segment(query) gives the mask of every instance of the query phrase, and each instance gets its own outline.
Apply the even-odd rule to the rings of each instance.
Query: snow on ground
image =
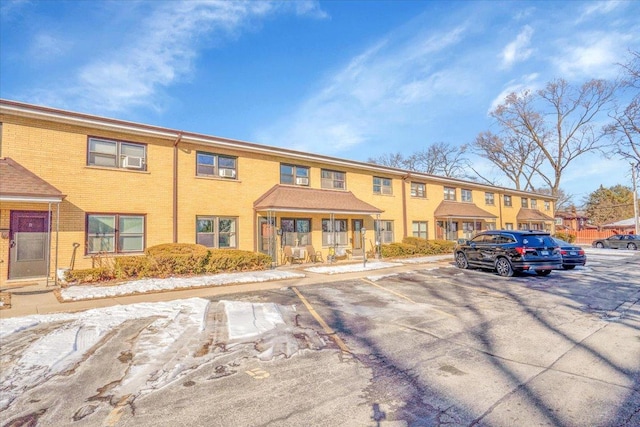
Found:
[[[131,360],[125,376],[113,391],[120,396],[150,392],[178,379],[199,366],[215,358],[214,352],[201,354],[200,350],[212,335],[215,328],[226,328],[225,332],[214,335],[227,337],[235,344],[252,343],[248,348],[254,351],[255,341],[260,340],[262,347],[258,357],[267,359],[281,355],[289,357],[302,348],[294,336],[302,332],[295,325],[295,307],[285,307],[270,303],[259,303],[228,301],[213,303],[205,299],[193,298],[167,302],[145,303],[94,309],[82,312],[39,315],[3,319],[0,325],[0,341],[4,343],[2,350],[3,369],[0,373],[0,410],[7,408],[17,397],[57,376],[73,375],[75,368],[94,353],[95,348],[105,344],[124,323],[139,319],[149,319],[131,345]],[[225,312],[225,322],[215,325],[209,310]],[[311,331],[302,330],[318,348],[324,345],[322,340]],[[30,337],[27,344],[18,344],[25,342],[25,337]]]
[[[153,278],[136,280],[112,286],[80,285],[61,289],[61,298],[66,301],[74,301],[87,299],[111,297],[142,293],[198,287],[217,286],[231,284],[253,283],[306,277],[305,274],[287,271],[268,270],[264,271],[233,273],[191,277]]]
[[[372,261],[374,262],[367,262],[365,266],[361,263],[344,264],[342,265],[316,267],[306,268],[305,271],[326,274],[337,274],[367,271],[400,266],[403,264],[397,263]]]
[[[415,257],[398,260],[404,264],[411,264],[428,263],[445,261],[449,261],[454,262],[453,254],[448,254],[444,255],[437,255],[421,257]]]

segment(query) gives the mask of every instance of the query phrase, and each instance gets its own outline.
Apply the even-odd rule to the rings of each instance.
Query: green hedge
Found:
[[[138,278],[181,276],[223,272],[263,270],[269,268],[272,262],[271,257],[263,254],[246,251],[229,249],[216,249],[210,250],[204,246],[195,244],[162,244],[147,249],[144,255],[122,256],[113,258],[113,267],[104,267],[81,270],[74,270],[66,272],[65,281],[72,283],[92,283],[116,279],[123,280]]]
[[[448,254],[453,253],[455,242],[444,240],[430,240],[414,237],[405,237],[402,243],[396,243],[386,244],[381,246],[381,254],[383,258],[391,258],[406,257],[420,255],[431,255]]]

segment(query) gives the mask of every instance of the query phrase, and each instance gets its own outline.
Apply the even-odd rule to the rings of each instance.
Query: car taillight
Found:
[[[560,253],[563,255],[567,255],[568,252],[565,250],[560,250]]]
[[[579,255],[585,255],[585,251],[583,250],[581,250],[577,253],[579,253]]]
[[[514,248],[517,253],[521,255],[525,255],[526,251],[527,250],[523,247],[516,247]]]

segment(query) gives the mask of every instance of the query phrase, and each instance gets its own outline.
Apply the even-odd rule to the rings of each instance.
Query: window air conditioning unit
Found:
[[[296,184],[299,185],[309,185],[309,180],[308,178],[298,177],[296,179]]]
[[[235,170],[231,169],[220,169],[219,172],[219,176],[224,177],[234,178],[236,174]]]
[[[123,162],[123,166],[124,168],[137,169],[142,169],[143,165],[143,159],[142,157],[130,156],[125,156]]]

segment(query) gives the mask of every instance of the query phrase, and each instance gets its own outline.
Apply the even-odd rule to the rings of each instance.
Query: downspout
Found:
[[[173,243],[178,243],[178,154],[179,152],[178,145],[182,138],[184,132],[179,132],[179,133],[173,145],[174,146],[173,167]]]
[[[409,178],[410,180],[411,174],[409,173],[401,178],[402,186],[402,197],[403,219],[403,239],[407,237],[408,229],[408,221],[407,217],[408,213],[407,210],[406,187],[406,183]]]

